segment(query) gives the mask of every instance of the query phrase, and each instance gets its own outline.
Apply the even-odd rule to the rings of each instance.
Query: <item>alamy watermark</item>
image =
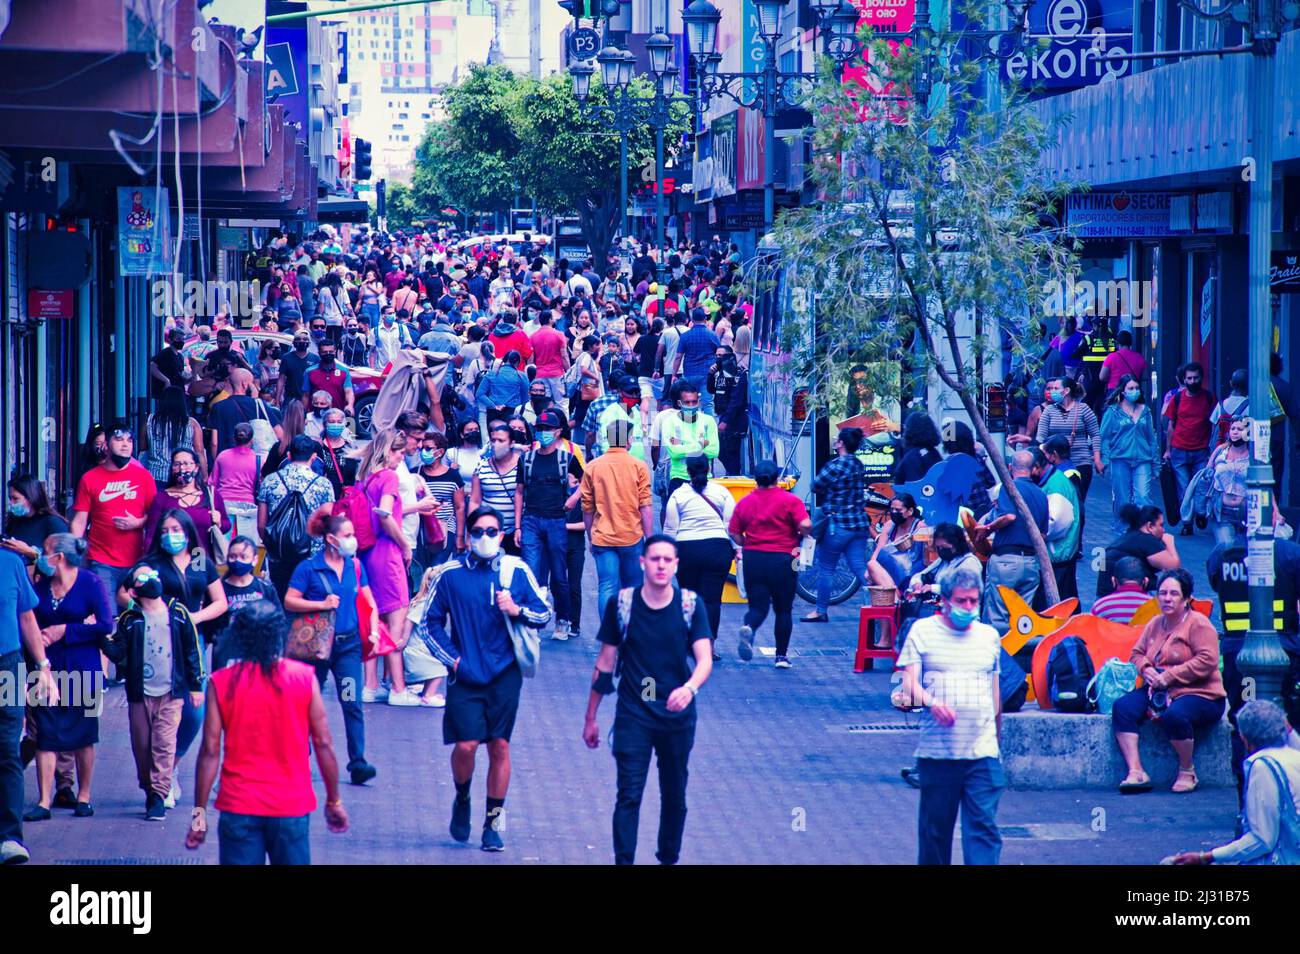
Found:
[[[1053,278],[1044,284],[1042,292],[1043,312],[1049,316],[1088,315],[1099,317],[1131,316],[1133,327],[1146,327],[1151,323],[1156,301],[1156,283],[1148,280],[1139,281],[1124,279],[1097,281],[1076,278],[1071,274],[1064,282]]]
[[[163,318],[181,315],[196,317],[213,317],[222,313],[235,318],[259,318],[262,310],[262,284],[258,281],[196,281],[176,282],[167,278],[158,278],[151,285],[153,317]]]

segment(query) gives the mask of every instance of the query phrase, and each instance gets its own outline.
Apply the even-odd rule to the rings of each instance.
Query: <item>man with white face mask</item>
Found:
[[[486,809],[481,845],[484,851],[504,851],[501,834],[506,828],[504,806],[510,775],[510,740],[518,707],[523,674],[516,660],[506,616],[535,628],[545,627],[552,614],[531,569],[521,559],[501,553],[502,523],[500,515],[491,507],[478,507],[466,519],[469,552],[441,568],[430,599],[425,628],[428,650],[452,671],[443,722],[444,744],[452,745],[451,767],[456,791],[450,828],[454,840],[467,842],[471,833],[470,790],[479,743],[487,743],[489,758]]]
[[[897,707],[922,709],[921,735],[916,752],[921,794],[918,819],[918,864],[945,865],[951,864],[952,836],[959,807],[961,812],[963,858],[965,865],[997,865],[1000,856],[1001,838],[995,817],[1005,782],[999,751],[1001,712],[1000,669],[1001,645],[996,629],[979,621],[981,584],[978,574],[959,568],[940,577],[941,612],[914,624],[896,664],[904,676],[892,700]]]

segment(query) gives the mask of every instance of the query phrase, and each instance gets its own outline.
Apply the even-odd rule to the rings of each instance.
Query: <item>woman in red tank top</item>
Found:
[[[250,604],[236,613],[227,633],[222,655],[234,661],[211,676],[207,690],[207,707],[202,748],[198,759],[195,805],[186,846],[193,850],[204,842],[207,830],[207,803],[219,769],[219,858],[222,865],[301,864],[310,864],[309,819],[317,804],[310,773],[309,750],[314,750],[327,795],[325,818],[330,832],[346,832],[349,820],[340,800],[337,762],[314,669],[308,664],[281,657],[287,631],[287,621],[282,611],[266,601]]]

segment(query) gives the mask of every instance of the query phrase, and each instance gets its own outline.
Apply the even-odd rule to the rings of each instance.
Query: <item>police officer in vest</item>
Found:
[[[1245,527],[1239,526],[1231,546],[1217,545],[1207,560],[1207,573],[1212,587],[1218,595],[1220,619],[1220,652],[1223,664],[1223,682],[1228,695],[1229,719],[1235,727],[1237,711],[1255,695],[1244,688],[1242,675],[1237,666],[1237,657],[1249,627],[1249,597]],[[1300,724],[1300,701],[1296,687],[1300,680],[1300,611],[1296,605],[1300,592],[1300,545],[1288,540],[1277,539],[1274,543],[1274,627],[1290,661],[1289,671],[1283,682],[1283,702],[1292,725]],[[1239,736],[1235,731],[1232,736],[1233,766],[1240,798],[1244,782],[1242,766],[1246,754]]]

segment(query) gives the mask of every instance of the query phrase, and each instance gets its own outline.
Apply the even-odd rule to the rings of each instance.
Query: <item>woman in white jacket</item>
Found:
[[[736,502],[727,489],[709,479],[710,461],[702,454],[687,459],[689,483],[681,485],[668,499],[663,524],[664,533],[677,539],[679,561],[677,578],[681,587],[695,591],[706,607],[712,638],[716,644],[720,617],[722,593],[735,555],[735,547],[727,531]]]

